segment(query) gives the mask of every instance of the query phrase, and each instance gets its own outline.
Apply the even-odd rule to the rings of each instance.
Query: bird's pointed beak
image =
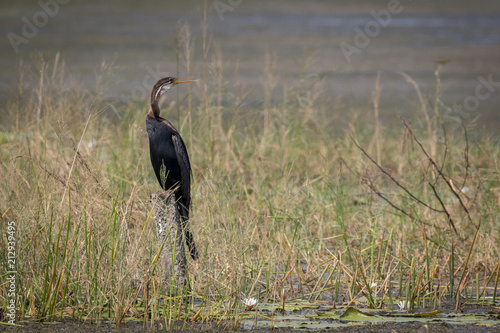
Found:
[[[192,82],[196,81],[198,80],[193,80],[191,79],[195,77],[194,76],[190,76],[188,77],[176,78],[173,84],[173,85],[177,85],[178,84]]]

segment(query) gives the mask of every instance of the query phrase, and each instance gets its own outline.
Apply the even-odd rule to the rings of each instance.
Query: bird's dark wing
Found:
[[[190,200],[191,202],[190,189],[190,185],[191,169],[187,150],[183,141],[179,134],[177,133],[171,136],[180,169],[180,179],[181,187],[180,185],[181,197],[178,204],[180,214],[186,238],[186,242],[192,258],[197,260],[198,254],[193,237],[189,229],[187,222],[189,218]]]
[[[181,188],[180,188],[182,196],[181,201],[185,207],[184,208],[189,212],[191,198],[190,193],[190,185],[191,169],[188,155],[187,150],[183,141],[179,134],[176,133],[172,135],[172,139],[180,169],[180,180]]]

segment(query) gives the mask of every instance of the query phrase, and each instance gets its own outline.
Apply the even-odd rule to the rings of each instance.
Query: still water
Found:
[[[139,3],[134,1],[26,0],[27,1],[0,1],[0,64],[2,68],[0,87],[0,118],[8,100],[14,99],[19,83],[19,65],[23,62],[25,81],[37,82],[40,56],[49,64],[58,52],[65,62],[67,74],[73,78],[67,85],[72,88],[95,90],[97,74],[102,63],[114,63],[106,96],[125,102],[131,99],[145,99],[156,77],[168,75],[193,75],[202,80],[205,64],[220,64],[228,96],[238,88],[247,95],[245,103],[259,105],[262,101],[270,70],[275,83],[272,100],[279,103],[284,87],[298,87],[310,78],[322,79],[323,101],[331,104],[332,114],[342,120],[355,110],[369,110],[377,72],[380,71],[382,88],[380,109],[382,121],[394,121],[401,115],[408,116],[419,110],[419,101],[414,88],[399,72],[404,72],[413,77],[431,108],[435,83],[434,74],[437,61],[449,60],[441,74],[443,112],[448,108],[470,120],[477,117],[476,128],[495,133],[500,129],[500,2],[495,0],[465,1],[460,0],[424,1],[395,0],[387,1],[303,1],[223,0],[151,1]],[[184,55],[178,56],[178,35],[181,25],[188,26],[192,42],[189,69]],[[229,97],[224,103],[235,103]]]

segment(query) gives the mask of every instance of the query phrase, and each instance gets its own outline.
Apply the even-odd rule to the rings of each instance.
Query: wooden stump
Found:
[[[159,246],[163,246],[159,258],[163,276],[163,283],[167,294],[174,295],[178,295],[182,294],[186,285],[186,268],[187,264],[184,246],[184,237],[179,213],[177,209],[176,197],[174,191],[160,191],[151,195],[151,201],[153,204],[153,213],[156,224],[156,228]]]

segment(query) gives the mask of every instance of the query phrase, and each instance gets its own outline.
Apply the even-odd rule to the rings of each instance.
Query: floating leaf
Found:
[[[342,315],[340,315],[339,319],[345,321],[364,321],[371,322],[378,321],[382,321],[384,320],[374,315],[369,313],[363,312],[353,307],[348,307]]]
[[[436,310],[434,311],[422,313],[409,313],[401,314],[391,313],[386,315],[386,316],[393,317],[402,317],[419,318],[437,316],[435,315],[439,314],[443,312],[443,310]]]

